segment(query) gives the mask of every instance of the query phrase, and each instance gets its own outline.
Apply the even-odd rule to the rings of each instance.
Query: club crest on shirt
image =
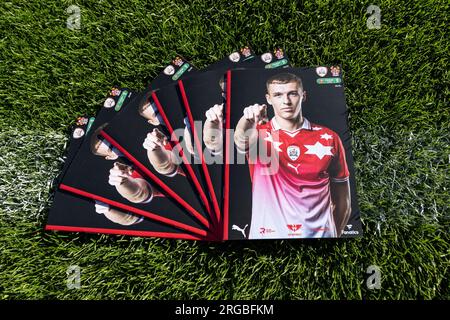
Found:
[[[287,148],[287,154],[292,161],[296,161],[299,158],[300,154],[300,149],[299,147],[295,145],[292,145]]]
[[[317,75],[321,77],[324,77],[328,72],[328,71],[327,67],[324,67],[320,66],[322,67],[317,67],[316,70]]]

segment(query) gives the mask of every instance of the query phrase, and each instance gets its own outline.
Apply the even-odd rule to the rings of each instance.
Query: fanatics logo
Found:
[[[327,74],[328,70],[326,67],[317,67],[316,70],[317,75],[321,77],[323,77]]]
[[[345,235],[358,235],[359,233],[360,232],[356,230],[352,230],[353,225],[351,224],[347,224],[346,227],[347,230],[344,230],[343,233]]]
[[[289,157],[292,161],[294,161],[298,159],[300,155],[300,148],[298,146],[292,145],[287,148],[287,153]]]

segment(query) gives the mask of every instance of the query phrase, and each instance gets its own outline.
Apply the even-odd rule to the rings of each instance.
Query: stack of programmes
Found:
[[[45,228],[50,230],[211,241],[271,239],[348,238],[362,236],[362,229],[357,199],[350,135],[341,66],[337,65],[296,68],[291,65],[285,51],[280,48],[257,56],[250,47],[245,47],[200,70],[181,57],[176,57],[142,92],[113,85],[95,116],[80,116],[71,127],[69,141],[60,173],[55,179],[53,201]]]

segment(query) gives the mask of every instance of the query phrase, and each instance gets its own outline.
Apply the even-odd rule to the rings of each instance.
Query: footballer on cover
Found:
[[[174,201],[172,196],[144,176],[140,170],[136,167],[116,148],[98,134],[114,117],[121,110],[126,110],[129,101],[134,94],[126,89],[114,88],[99,112],[93,125],[71,166],[64,176],[59,188],[64,190],[102,202],[120,209],[142,215],[157,221],[166,223],[201,236],[206,236],[209,226],[209,222],[205,217],[193,210],[189,212],[180,206],[179,201]],[[158,77],[156,83],[163,84],[165,76],[169,81],[165,80],[165,83],[170,82],[172,77],[165,75]],[[132,128],[126,127],[123,131],[130,131]]]
[[[207,67],[208,71],[195,76],[179,80],[178,84],[182,102],[182,110],[175,108],[176,104],[166,104],[171,106],[168,119],[173,126],[180,126],[182,120],[186,121],[191,129],[193,138],[192,145],[188,150],[194,150],[195,158],[201,160],[202,169],[206,177],[210,178],[209,191],[213,198],[218,202],[218,206],[222,209],[223,191],[223,109],[226,95],[224,73],[229,69],[243,68],[288,67],[289,63],[283,49],[276,49],[273,53],[269,52],[257,57],[248,47],[244,47],[239,51],[232,53],[228,57],[213,64],[215,68]],[[160,92],[155,92],[155,96],[160,96]]]
[[[51,230],[76,232],[99,233],[151,237],[173,238],[191,240],[198,240],[203,238],[171,226],[151,220],[135,214],[120,209],[103,202],[80,196],[61,190],[56,190],[54,194],[53,202],[48,215],[47,223],[44,229]],[[87,131],[89,131],[89,126],[92,125],[94,118],[83,117],[79,117],[71,131],[68,148],[66,149],[65,160],[61,173],[55,180],[57,184],[72,162],[76,155]]]
[[[342,75],[340,66],[314,68],[262,70],[232,70],[227,72],[227,101],[225,111],[225,167],[223,239],[271,239],[352,237],[362,234],[359,208],[357,203],[353,162]]]

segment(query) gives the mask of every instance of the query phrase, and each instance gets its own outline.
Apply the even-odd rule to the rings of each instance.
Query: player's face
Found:
[[[266,98],[268,103],[273,106],[275,115],[287,120],[293,119],[297,118],[301,111],[301,104],[303,93],[299,86],[300,85],[296,82],[283,83],[285,84],[277,83],[273,83],[268,86],[268,94],[266,94]]]
[[[150,102],[148,104],[144,106],[142,113],[143,117],[147,119],[150,124],[155,125],[155,126],[160,125],[160,122]]]
[[[116,151],[109,142],[102,140],[100,140],[96,150],[101,156],[105,157],[105,159],[110,160],[114,160],[118,158],[120,156],[114,151]]]

